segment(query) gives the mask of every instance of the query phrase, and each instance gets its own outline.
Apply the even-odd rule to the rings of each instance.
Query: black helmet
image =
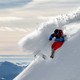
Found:
[[[55,29],[54,33],[57,34],[59,30],[57,29]]]

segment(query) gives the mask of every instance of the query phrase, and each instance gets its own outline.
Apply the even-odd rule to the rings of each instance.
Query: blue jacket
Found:
[[[51,35],[50,34],[49,40],[52,40],[53,37],[55,37],[55,41],[64,42],[64,37],[63,36],[59,37],[58,37]]]
[[[64,42],[64,37],[59,37],[61,38],[55,38],[55,41]]]

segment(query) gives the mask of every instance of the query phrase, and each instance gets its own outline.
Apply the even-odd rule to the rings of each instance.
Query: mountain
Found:
[[[80,41],[80,9],[79,9],[74,12],[69,14],[61,15],[54,18],[54,17],[49,18],[48,17],[49,21],[42,24],[41,24],[40,28],[27,36],[26,36],[19,42],[21,49],[22,47],[24,51],[29,51],[33,53],[34,56],[38,50],[41,50],[41,54],[42,53],[45,55],[50,56],[51,52],[51,48],[50,48],[52,43],[53,43],[54,40],[50,42],[49,43],[48,39],[51,33],[53,33],[54,29],[58,28],[62,29],[67,36],[67,39],[61,48],[56,51],[55,54],[54,59],[51,59],[49,58],[45,60],[40,57],[42,56],[37,55],[36,59],[14,79],[15,80],[80,80],[80,75],[79,77],[80,71],[80,43],[79,45]]]
[[[11,80],[19,74],[23,69],[23,68],[12,63],[6,61],[4,62],[0,62],[0,80]]]

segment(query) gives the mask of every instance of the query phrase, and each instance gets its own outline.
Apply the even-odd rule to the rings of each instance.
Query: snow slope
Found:
[[[55,58],[54,59],[50,59],[44,60],[39,56],[24,70],[21,74],[14,79],[15,80],[54,80],[52,79],[57,80],[80,80],[80,75],[79,77],[80,71],[80,52],[79,54],[80,50],[80,44],[79,46],[80,38],[80,31],[79,33],[80,29],[80,9],[79,9],[74,12],[70,14],[67,14],[54,17],[49,17],[48,19],[49,21],[42,24],[38,30],[36,30],[32,33],[22,39],[19,44],[20,44],[20,47],[25,51],[33,52],[33,54],[34,56],[37,50],[41,50],[42,53],[48,56],[50,56],[50,47],[53,41],[49,42],[48,39],[49,35],[52,33],[55,28],[59,28],[63,29],[65,34],[67,34],[68,38],[66,42],[64,44],[60,49],[56,51],[55,56]]]

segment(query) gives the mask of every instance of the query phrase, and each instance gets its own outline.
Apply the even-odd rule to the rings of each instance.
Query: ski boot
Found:
[[[54,58],[54,50],[52,50],[50,58]]]

